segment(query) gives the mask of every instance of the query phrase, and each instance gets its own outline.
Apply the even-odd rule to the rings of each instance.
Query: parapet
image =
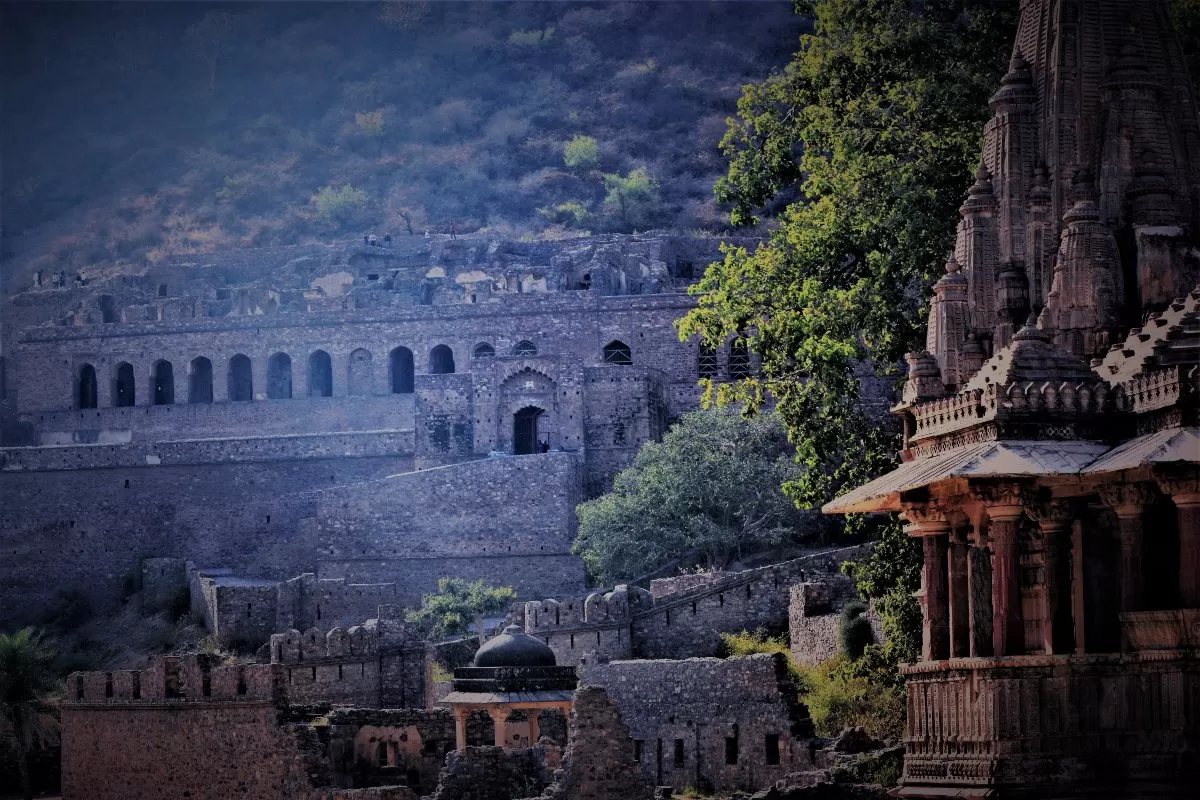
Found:
[[[607,592],[601,591],[594,592],[583,598],[548,599],[527,602],[524,609],[525,629],[527,633],[542,633],[563,629],[585,627],[602,627],[630,623],[633,614],[651,608],[655,600],[648,591],[639,587],[622,584]]]
[[[108,704],[213,701],[274,702],[279,699],[277,669],[268,664],[246,664],[222,665],[217,658],[203,653],[181,656],[160,656],[154,658],[146,669],[84,672],[72,673],[67,680],[67,690],[63,702],[67,704]]]
[[[380,605],[377,617],[350,627],[335,627],[325,632],[315,626],[302,633],[295,629],[271,635],[269,644],[271,664],[292,664],[341,659],[363,659],[402,649],[424,648],[424,643],[414,630],[403,622],[399,609],[392,605]]]

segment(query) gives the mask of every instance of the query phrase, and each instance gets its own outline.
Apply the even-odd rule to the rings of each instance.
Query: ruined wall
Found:
[[[841,609],[850,601],[859,598],[852,579],[842,575],[831,575],[821,581],[794,585],[790,588],[789,619],[789,642],[792,655],[798,663],[818,664],[838,654],[841,649],[839,629]],[[882,621],[873,606],[869,606],[866,616],[871,625],[875,642],[883,643]]]
[[[38,472],[0,468],[0,493],[5,508],[0,518],[0,550],[5,566],[0,581],[0,624],[14,624],[34,618],[60,590],[79,589],[101,606],[120,597],[122,576],[136,574],[144,557],[188,558],[203,566],[231,568],[240,574],[282,580],[315,569],[315,542],[304,539],[299,520],[314,513],[312,490],[386,476],[406,469],[412,461],[402,457],[331,458],[197,465],[161,465],[105,469],[68,469]],[[61,452],[77,448],[47,448]]]
[[[580,682],[604,687],[631,733],[644,777],[655,785],[669,785],[678,790],[691,786],[706,791],[755,791],[811,764],[806,741],[800,737],[811,735],[807,714],[797,699],[797,688],[789,678],[785,658],[777,653],[725,659],[701,658],[678,661],[625,661],[584,665]]]
[[[436,589],[437,578],[452,575],[514,586],[524,597],[577,591],[584,586],[583,563],[569,552],[575,531],[574,505],[581,499],[579,461],[574,454],[552,453],[479,460],[394,476],[371,486],[324,492],[312,520],[304,526],[319,550],[319,573],[321,578],[342,578],[357,582],[395,582],[402,603],[418,603],[422,594]]]
[[[629,728],[623,720],[617,704],[606,695],[604,687],[583,685],[576,691],[569,726],[569,743],[560,768],[554,773],[554,781],[537,800],[650,800],[651,791],[636,762],[637,755]]]
[[[679,583],[669,583],[680,579],[667,579],[658,583],[657,595],[651,608],[635,615],[632,624],[633,654],[635,658],[680,658],[715,655],[721,643],[720,634],[761,629],[780,632],[787,630],[790,587],[796,583],[836,573],[841,562],[858,554],[861,548],[844,548],[742,572],[721,574],[720,578],[698,584],[689,576]]]
[[[511,750],[493,746],[481,746],[453,752],[447,756],[445,769],[440,773],[437,790],[425,800],[510,800],[517,797],[531,797],[548,783],[542,748],[530,748]]]
[[[371,786],[404,785],[419,795],[429,793],[436,787],[438,776],[447,753],[453,750],[455,743],[454,717],[446,710],[429,711],[413,709],[382,709],[338,708],[328,712],[328,754],[334,770],[334,783],[349,788],[359,788]],[[478,726],[479,720],[472,720]]]

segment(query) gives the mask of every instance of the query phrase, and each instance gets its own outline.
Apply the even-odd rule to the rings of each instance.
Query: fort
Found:
[[[477,238],[399,239],[393,248],[331,244],[179,256],[136,272],[96,270],[76,286],[32,287],[9,298],[0,332],[0,491],[6,499],[0,543],[8,567],[0,588],[0,617],[16,623],[50,601],[54,588],[74,588],[109,602],[146,558],[190,559],[203,571],[231,570],[210,582],[217,594],[257,594],[249,603],[267,603],[267,585],[306,573],[359,586],[393,584],[369,602],[415,602],[442,575],[505,581],[527,597],[578,593],[585,587],[582,563],[570,553],[576,503],[603,490],[642,443],[658,438],[671,420],[698,405],[697,378],[737,379],[755,367],[747,351],[732,346],[712,352],[679,340],[672,323],[694,302],[685,289],[718,253],[719,240],[657,235],[609,235],[558,242],[514,242]],[[254,636],[276,631],[264,609]]]

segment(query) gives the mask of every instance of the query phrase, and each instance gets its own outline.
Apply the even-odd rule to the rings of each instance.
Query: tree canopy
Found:
[[[745,225],[769,218],[770,236],[755,251],[730,246],[695,289],[700,305],[680,323],[681,337],[699,336],[712,346],[740,335],[762,358],[761,376],[719,388],[717,400],[755,403],[768,394],[774,398],[804,466],[784,487],[802,508],[813,508],[891,468],[900,443],[896,426],[862,397],[860,379],[872,375],[896,379],[902,353],[920,343],[930,285],[952,247],[958,209],[978,163],[988,101],[1007,65],[1019,4],[986,0],[812,0],[795,4],[815,22],[790,65],[763,82],[746,87],[720,147],[730,159],[729,173],[717,183],[717,197],[733,204],[732,222]],[[911,606],[920,556],[893,525],[885,534],[892,537],[891,563],[860,566],[860,587],[876,596],[893,591],[896,604]]]
[[[57,678],[53,665],[56,654],[54,647],[34,628],[25,628],[13,634],[0,634],[0,739],[7,738],[14,745],[23,798],[32,798],[28,768],[28,753],[33,749],[57,743],[58,725],[54,716],[38,702],[57,689]]]
[[[464,633],[473,625],[482,639],[486,636],[484,619],[487,614],[493,614],[506,611],[517,598],[515,590],[507,586],[497,587],[489,585],[482,579],[472,582],[462,578],[441,578],[438,582],[438,592],[424,595],[420,609],[408,612],[407,620],[424,624],[430,628],[431,636],[440,637]]]
[[[635,578],[674,562],[684,566],[700,564],[719,569],[742,555],[772,547],[811,530],[811,522],[780,489],[785,482],[795,480],[800,469],[782,423],[776,414],[764,413],[745,420],[730,407],[689,413],[664,436],[661,443],[645,443],[631,466],[617,475],[611,492],[578,506],[579,531],[573,550],[583,558],[591,574],[604,584]]]

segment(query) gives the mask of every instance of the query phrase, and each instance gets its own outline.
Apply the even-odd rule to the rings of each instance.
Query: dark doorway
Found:
[[[275,353],[268,361],[267,390],[268,399],[290,399],[292,395],[292,366],[290,356],[285,353]]]
[[[156,362],[154,369],[154,405],[168,405],[174,403],[174,387],[173,366],[171,362],[163,360]]]
[[[122,362],[116,366],[115,379],[113,385],[113,400],[112,405],[118,407],[134,406],[135,394],[135,377],[132,365],[126,362]]]
[[[412,393],[414,388],[414,360],[412,351],[405,347],[397,347],[389,353],[389,380],[391,392],[399,394]]]
[[[228,400],[233,401],[251,401],[253,397],[253,381],[251,363],[250,359],[242,353],[231,358],[229,365],[228,388]]]
[[[310,354],[308,368],[308,392],[310,397],[332,397],[332,373],[331,360],[329,354],[321,349]]]
[[[85,364],[80,368],[79,382],[78,409],[93,409],[97,407],[97,383],[95,369],[91,364]]]
[[[544,410],[532,406],[528,406],[517,411],[514,416],[513,447],[514,454],[519,455],[533,454],[541,451],[538,429],[538,420]]]
[[[443,344],[433,348],[430,354],[430,374],[453,374],[455,371],[455,364],[452,350],[447,346]]]
[[[189,378],[189,403],[213,403],[212,375],[212,365],[209,359],[201,356],[192,360]]]

